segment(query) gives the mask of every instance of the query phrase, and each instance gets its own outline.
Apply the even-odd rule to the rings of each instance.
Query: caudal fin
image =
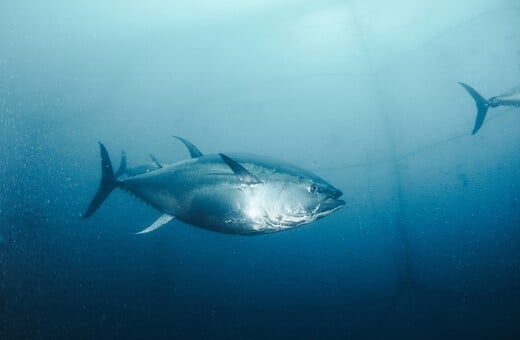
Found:
[[[99,188],[97,192],[91,202],[88,208],[82,217],[84,219],[89,217],[99,208],[102,203],[108,196],[117,185],[118,183],[114,174],[112,165],[107,151],[104,145],[100,141],[99,143],[100,147],[101,159],[102,176]]]
[[[460,85],[463,86],[466,91],[471,95],[474,100],[477,107],[477,116],[475,122],[474,128],[471,135],[473,135],[480,129],[484,122],[489,106],[489,102],[484,98],[473,88],[465,83],[459,82]]]

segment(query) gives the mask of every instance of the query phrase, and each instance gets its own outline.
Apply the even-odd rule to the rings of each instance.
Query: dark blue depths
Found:
[[[1,307],[0,331],[2,339],[37,338],[149,338],[344,338],[357,337],[368,338],[405,337],[409,338],[472,337],[516,338],[519,334],[519,225],[517,162],[488,169],[485,175],[470,175],[459,169],[448,169],[446,176],[448,183],[424,192],[414,192],[414,179],[401,179],[400,195],[391,194],[388,201],[376,193],[381,180],[376,172],[406,171],[407,161],[370,171],[370,207],[355,205],[356,198],[347,196],[350,202],[343,210],[313,224],[290,231],[262,236],[245,237],[213,233],[174,221],[156,232],[144,235],[132,235],[159,215],[152,208],[117,190],[91,220],[80,221],[80,215],[96,187],[97,161],[93,151],[88,161],[95,161],[96,166],[87,164],[87,159],[62,159],[59,148],[44,143],[45,135],[39,140],[28,140],[36,149],[10,157],[11,164],[21,165],[4,171],[6,182],[2,190],[9,198],[2,206],[2,238],[0,257],[2,280],[0,287]],[[334,181],[347,173],[352,178],[367,170],[350,169],[324,169]],[[486,186],[474,180],[489,181]],[[470,193],[472,201],[465,200]]]

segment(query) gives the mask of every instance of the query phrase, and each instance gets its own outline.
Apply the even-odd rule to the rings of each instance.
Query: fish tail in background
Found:
[[[121,155],[120,164],[118,169],[115,174],[116,179],[125,173],[126,173],[127,166],[127,162],[126,153],[123,151],[121,151]]]
[[[489,102],[484,98],[473,88],[465,83],[459,82],[460,85],[463,86],[466,91],[471,95],[474,100],[477,107],[477,116],[475,122],[474,128],[471,135],[473,135],[480,129],[485,119],[489,106]]]
[[[100,147],[101,159],[102,176],[99,188],[97,192],[91,202],[86,212],[83,214],[82,219],[88,218],[99,208],[102,203],[119,183],[116,178],[113,169],[108,153],[104,145],[100,141],[99,143]],[[122,157],[122,161],[127,158]]]

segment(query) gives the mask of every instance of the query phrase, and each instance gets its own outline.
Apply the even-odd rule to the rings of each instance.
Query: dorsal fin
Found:
[[[158,167],[158,168],[162,168],[163,167],[162,165],[157,159],[154,155],[150,154],[149,155],[149,156],[152,160]]]
[[[176,136],[172,136],[175,138],[179,140],[187,147],[192,158],[195,158],[203,156],[203,155],[197,147],[187,140],[183,138]]]
[[[237,176],[243,184],[252,185],[257,184],[261,184],[262,182],[241,165],[240,164],[224,154],[220,153],[219,154],[221,157],[225,162]]]

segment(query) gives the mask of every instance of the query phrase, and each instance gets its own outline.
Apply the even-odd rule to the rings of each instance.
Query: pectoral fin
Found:
[[[139,232],[135,233],[136,235],[138,234],[142,234],[151,232],[157,229],[163,225],[174,219],[174,216],[168,215],[169,214],[164,214],[160,216],[153,224]]]
[[[262,182],[241,165],[240,164],[224,154],[220,153],[219,155],[237,176],[243,184],[252,185],[257,184],[261,184]]]

